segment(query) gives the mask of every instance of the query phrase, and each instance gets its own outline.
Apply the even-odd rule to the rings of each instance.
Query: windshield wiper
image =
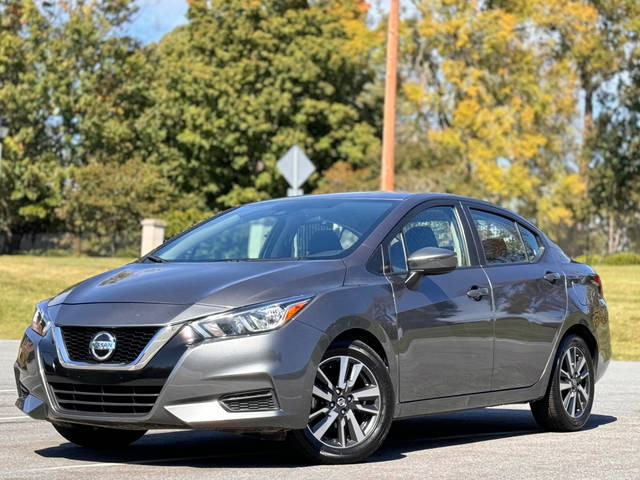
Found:
[[[145,258],[145,260],[150,260],[151,262],[158,263],[167,263],[168,261],[164,259],[154,255],[147,255]]]

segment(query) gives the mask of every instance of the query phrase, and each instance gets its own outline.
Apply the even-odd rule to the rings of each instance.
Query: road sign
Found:
[[[293,145],[287,152],[277,163],[277,167],[291,187],[287,191],[287,196],[293,196],[302,195],[303,191],[299,188],[315,170],[315,167],[306,155],[298,145]]]
[[[287,196],[291,197],[292,196],[299,196],[304,194],[304,191],[300,188],[288,188],[287,191]]]

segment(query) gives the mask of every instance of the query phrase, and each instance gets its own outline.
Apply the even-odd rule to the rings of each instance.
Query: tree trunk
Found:
[[[618,228],[618,222],[616,221],[616,217],[613,213],[609,215],[608,232],[608,254],[612,254],[617,252],[620,247],[623,232],[621,228]]]
[[[75,234],[74,235],[73,246],[74,254],[78,256],[81,255],[82,251],[82,241],[81,234],[77,233]]]

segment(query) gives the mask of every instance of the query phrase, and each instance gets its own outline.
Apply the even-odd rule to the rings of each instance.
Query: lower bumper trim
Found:
[[[237,425],[246,421],[248,425],[257,420],[286,416],[282,410],[243,412],[231,412],[225,409],[218,400],[210,400],[212,401],[165,406],[165,410],[187,425],[194,427],[201,427],[209,424],[217,426],[224,426],[225,423]]]
[[[25,397],[20,397],[16,402],[16,406],[26,414],[35,419],[42,420],[47,420],[46,406],[43,401],[33,395],[30,394]]]

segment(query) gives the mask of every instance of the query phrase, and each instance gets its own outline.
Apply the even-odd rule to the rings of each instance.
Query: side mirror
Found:
[[[431,275],[447,273],[455,269],[458,265],[457,254],[451,250],[433,247],[426,247],[418,250],[409,256],[407,263],[409,274],[405,282],[408,289],[418,289],[421,278],[425,275]]]

